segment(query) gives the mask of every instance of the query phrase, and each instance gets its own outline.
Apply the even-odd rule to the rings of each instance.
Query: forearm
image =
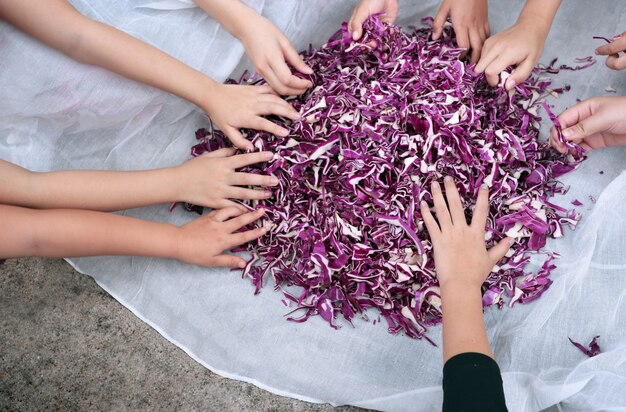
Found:
[[[527,0],[518,19],[518,22],[524,21],[525,22],[529,22],[536,26],[546,38],[550,30],[552,23],[562,0]]]
[[[178,228],[171,225],[100,212],[63,209],[49,210],[35,210],[11,206],[0,205],[0,258],[13,258],[30,256],[49,257],[71,257],[109,255],[150,256],[176,258]]]
[[[67,208],[106,211],[112,211],[170,202],[179,200],[177,190],[179,184],[175,168],[123,172],[113,171],[65,171],[42,173],[31,172],[13,164],[0,160],[0,204],[4,204],[41,209]]]
[[[128,78],[166,91],[192,102],[201,107],[203,101],[211,92],[216,83],[202,73],[189,67],[165,53],[127,34],[105,24],[91,20],[81,15],[65,0],[48,0],[43,2],[36,0],[0,0],[0,17],[32,36],[81,62],[102,67]]]
[[[456,284],[442,286],[441,291],[443,318],[443,348],[444,362],[458,354],[468,352],[477,352],[493,357],[493,353],[488,340],[483,319],[482,297],[480,287],[470,288]]]
[[[222,25],[225,29],[235,37],[240,38],[242,32],[245,28],[247,21],[249,21],[249,17],[257,15],[257,12],[239,0],[193,0],[198,6]]]

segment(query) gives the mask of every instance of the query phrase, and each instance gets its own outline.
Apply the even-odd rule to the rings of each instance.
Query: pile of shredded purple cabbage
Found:
[[[505,235],[516,238],[516,243],[483,284],[483,306],[533,302],[549,287],[554,254],[547,253],[548,257],[538,274],[525,271],[530,255],[544,246],[548,237],[562,237],[564,224],[573,228],[581,216],[548,201],[551,195],[567,190],[554,179],[576,168],[585,155],[563,157],[538,140],[540,118],[538,111],[547,95],[562,93],[564,89],[550,89],[551,81],[541,75],[565,69],[579,70],[594,63],[592,58],[580,59],[578,67],[559,66],[537,67],[531,78],[512,92],[491,88],[461,56],[464,51],[456,47],[450,26],[439,41],[430,41],[431,27],[406,32],[372,18],[365,23],[365,36],[358,42],[352,41],[345,24],[322,48],[301,54],[315,73],[309,77],[315,85],[304,95],[287,99],[303,117],[294,123],[280,118],[271,119],[291,130],[287,138],[250,130],[245,133],[258,149],[276,153],[271,162],[246,168],[246,172],[272,174],[281,181],[272,198],[247,204],[268,210],[262,224],[271,228],[267,235],[243,248],[253,255],[242,275],[250,278],[258,293],[269,276],[295,307],[289,319],[300,323],[317,314],[337,329],[336,319],[341,316],[349,322],[368,308],[376,308],[387,322],[391,333],[402,332],[413,338],[423,338],[428,326],[441,322],[441,304],[431,244],[418,207],[421,199],[431,203],[430,183],[448,175],[454,177],[469,215],[482,182],[490,186],[490,211],[486,239],[490,247]],[[192,148],[193,157],[229,145],[222,132],[199,129],[196,135],[201,142]]]

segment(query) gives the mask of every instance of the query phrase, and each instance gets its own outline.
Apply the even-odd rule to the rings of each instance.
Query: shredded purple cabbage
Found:
[[[581,344],[572,340],[572,339],[568,337],[569,341],[575,346],[582,352],[588,356],[593,357],[601,353],[601,349],[598,343],[597,344],[597,339],[601,336],[595,336],[591,341],[588,346],[590,347],[588,348]]]
[[[263,225],[271,229],[266,236],[242,248],[253,255],[242,273],[252,281],[258,293],[269,275],[295,308],[289,319],[300,323],[317,314],[336,329],[338,316],[350,322],[369,308],[377,309],[392,333],[402,332],[412,338],[426,338],[427,327],[441,322],[441,303],[431,244],[418,207],[421,200],[432,202],[430,183],[449,175],[456,181],[468,215],[483,182],[490,187],[490,209],[486,239],[490,247],[507,234],[517,240],[511,251],[494,269],[483,285],[483,306],[526,303],[537,299],[552,283],[549,277],[556,254],[551,253],[537,274],[525,270],[531,254],[543,248],[548,237],[563,237],[563,226],[574,228],[581,215],[551,203],[549,197],[567,190],[554,179],[576,168],[584,155],[563,157],[538,139],[541,104],[553,116],[543,98],[564,92],[570,87],[551,89],[551,79],[541,75],[565,69],[578,70],[594,63],[589,57],[578,61],[582,66],[536,67],[531,78],[511,92],[491,88],[469,63],[459,59],[464,50],[456,47],[450,26],[439,41],[430,41],[432,19],[424,19],[429,26],[407,32],[373,18],[366,22],[363,39],[353,42],[345,24],[322,48],[301,53],[314,72],[310,77],[314,85],[305,95],[287,98],[303,118],[293,123],[281,118],[271,119],[291,130],[287,138],[251,130],[245,132],[258,150],[272,150],[276,155],[270,163],[248,167],[244,172],[274,174],[281,181],[272,199],[250,202],[249,206],[267,209]],[[221,131],[199,130],[196,135],[200,141],[192,150],[193,157],[229,145]]]

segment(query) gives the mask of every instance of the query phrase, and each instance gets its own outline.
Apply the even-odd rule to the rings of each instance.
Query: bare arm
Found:
[[[165,53],[121,31],[107,25],[82,16],[76,9],[65,0],[0,0],[0,17],[30,35],[78,61],[102,67],[128,78],[166,91],[192,102],[200,107],[204,107],[206,98],[211,95],[216,84],[212,79],[184,64]]]
[[[269,87],[220,85],[202,73],[186,65],[165,53],[121,31],[102,23],[84,17],[65,0],[0,0],[0,17],[30,35],[81,62],[102,67],[128,78],[160,89],[192,102],[207,112],[216,125],[222,130],[237,147],[252,150],[252,144],[244,139],[238,129],[247,128],[267,131],[275,134],[286,135],[287,130],[261,116],[276,115],[295,120],[300,116],[287,102],[272,94]]]
[[[443,352],[444,362],[456,355],[468,352],[482,353],[493,358],[493,353],[488,340],[483,321],[481,286],[493,267],[506,253],[511,246],[510,239],[505,238],[490,250],[486,250],[484,237],[488,211],[488,188],[481,188],[479,194],[471,225],[467,224],[462,204],[455,183],[447,176],[445,183],[447,205],[438,182],[433,182],[432,191],[437,220],[433,217],[427,204],[422,201],[421,212],[433,245],[437,277],[440,282],[443,317]]]
[[[234,149],[221,149],[190,160],[177,167],[139,171],[116,171],[78,170],[38,173],[32,172],[11,163],[0,160],[0,204],[5,204],[39,209],[62,208],[82,209],[102,211],[113,211],[177,201],[184,201],[198,205],[214,208],[237,206],[231,199],[265,199],[272,195],[270,191],[250,189],[240,186],[274,186],[278,184],[276,177],[237,172],[238,168],[267,161],[273,158],[271,152],[258,152],[234,156]]]
[[[100,212],[66,209],[36,210],[0,204],[0,259],[30,256],[49,257],[71,257],[109,255],[144,256],[174,258],[193,264],[208,266],[233,266],[242,267],[245,263],[243,259],[236,256],[224,254],[223,251],[255,239],[266,233],[262,228],[242,232],[236,232],[241,228],[253,222],[262,216],[262,211],[244,213],[236,208],[228,208],[213,212],[182,227]]]
[[[493,86],[498,85],[501,80],[500,75],[507,67],[512,65],[516,66],[506,81],[504,87],[509,90],[526,80],[530,75],[535,65],[541,56],[543,51],[545,42],[557,11],[562,0],[527,0],[515,24],[506,30],[496,34],[485,41],[480,59],[475,70],[480,73],[484,72],[489,83]]]
[[[160,169],[145,171],[129,171],[125,172],[88,170],[41,173],[32,172],[0,159],[0,203],[39,209],[68,208],[109,211],[127,209],[179,200],[177,190],[177,183],[175,169]]]
[[[226,28],[231,34],[242,42],[248,56],[257,70],[274,90],[281,95],[301,95],[313,84],[309,81],[293,75],[287,63],[291,64],[297,71],[306,74],[312,74],[312,69],[306,65],[289,40],[273,23],[239,0],[195,0],[196,4]]]

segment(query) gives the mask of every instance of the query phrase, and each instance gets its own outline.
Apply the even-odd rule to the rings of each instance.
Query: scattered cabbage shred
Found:
[[[367,319],[364,310],[375,307],[391,333],[402,332],[412,338],[426,338],[427,327],[441,322],[441,302],[430,239],[424,226],[418,205],[422,199],[432,204],[430,184],[448,175],[454,178],[469,214],[482,183],[490,186],[490,210],[486,239],[489,247],[507,234],[517,240],[509,254],[498,264],[483,285],[483,306],[525,303],[537,299],[552,284],[549,275],[554,266],[551,252],[537,274],[525,270],[531,254],[543,248],[547,237],[562,237],[564,225],[574,228],[581,215],[549,202],[550,196],[567,190],[554,179],[576,168],[585,156],[581,148],[564,158],[539,139],[540,107],[550,110],[543,98],[561,93],[564,89],[550,89],[551,81],[542,75],[564,69],[578,70],[594,63],[590,58],[580,59],[581,66],[537,67],[530,79],[512,92],[491,88],[462,57],[463,51],[455,46],[453,31],[449,26],[439,41],[430,41],[431,27],[405,31],[372,18],[365,23],[365,36],[358,42],[351,41],[346,24],[322,48],[302,53],[305,61],[314,69],[313,86],[306,94],[288,99],[303,117],[294,123],[278,118],[272,119],[291,130],[287,138],[248,129],[247,134],[257,149],[273,151],[276,157],[268,163],[245,168],[245,172],[273,174],[281,181],[272,198],[247,204],[268,210],[263,225],[272,229],[263,238],[242,248],[253,255],[242,274],[251,280],[258,293],[269,276],[295,307],[289,319],[300,323],[317,314],[337,329],[340,316],[349,322],[357,316]],[[193,157],[229,145],[222,132],[202,129],[195,133],[201,142],[192,148]]]

